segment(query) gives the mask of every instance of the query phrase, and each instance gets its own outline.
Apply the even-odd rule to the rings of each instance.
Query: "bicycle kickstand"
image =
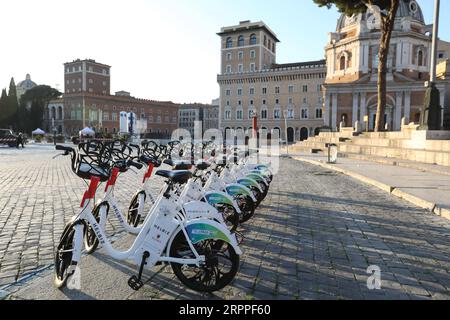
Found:
[[[144,252],[142,260],[140,267],[138,276],[134,275],[128,279],[128,284],[133,290],[137,291],[143,287],[145,285],[144,284],[141,279],[142,279],[142,276],[143,270],[147,260],[150,256],[149,252],[145,251],[147,252]]]

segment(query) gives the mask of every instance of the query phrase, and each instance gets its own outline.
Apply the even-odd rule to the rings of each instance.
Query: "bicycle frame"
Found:
[[[85,221],[89,223],[103,248],[113,259],[122,261],[127,260],[133,260],[137,265],[141,264],[145,252],[149,252],[150,256],[147,264],[147,268],[151,268],[158,262],[163,262],[193,265],[199,265],[206,260],[204,256],[200,256],[193,245],[200,240],[211,239],[219,239],[229,243],[238,255],[243,254],[238,246],[236,237],[220,224],[210,220],[202,219],[196,219],[189,221],[186,218],[180,211],[178,205],[166,197],[161,193],[150,211],[149,215],[132,245],[127,251],[119,251],[113,248],[112,244],[108,239],[100,223],[96,219],[89,208],[89,203],[94,197],[99,182],[99,178],[92,178],[88,191],[85,193],[81,206],[81,212],[72,222],[75,230],[73,255],[72,256],[72,266],[76,265],[80,262],[83,245],[83,241]],[[194,254],[195,259],[187,259],[173,258],[168,255],[171,243],[180,229],[182,231],[190,248]],[[102,204],[100,209],[102,214],[106,215],[106,205]]]

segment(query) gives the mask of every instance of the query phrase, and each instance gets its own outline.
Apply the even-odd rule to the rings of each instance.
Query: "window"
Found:
[[[254,100],[250,100],[250,105],[254,105]]]
[[[254,88],[250,88],[249,90],[249,94],[252,95],[256,94],[255,93],[255,89]]]
[[[423,51],[421,50],[419,50],[418,55],[418,66],[424,66],[423,55],[424,57]]]
[[[267,88],[262,88],[262,94],[265,95],[267,94]]]
[[[230,106],[230,101],[228,99],[226,102],[226,106]]]
[[[243,37],[242,35],[238,37],[238,46],[241,47],[245,45],[244,35]]]
[[[93,84],[93,79],[90,79],[88,80],[89,84]]]
[[[256,57],[256,51],[255,50],[251,50],[250,53],[250,57],[251,59],[255,59]]]
[[[232,73],[232,69],[231,65],[227,65],[226,69],[226,73]]]
[[[281,119],[281,110],[279,109],[275,109],[274,112],[274,119]]]
[[[301,119],[308,119],[308,109],[305,109],[305,108],[301,110]]]
[[[295,115],[294,110],[291,108],[289,108],[287,113],[288,113],[287,117],[289,118],[287,119],[294,119]]]
[[[233,41],[231,37],[227,38],[226,44],[226,48],[232,48],[233,46]]]
[[[308,87],[309,86],[305,85],[303,87],[303,92],[306,93],[308,92]]]
[[[275,102],[276,105],[279,105],[279,101],[280,103],[279,99],[276,99]]]
[[[288,100],[288,104],[291,105],[293,104],[293,98],[289,98]]]
[[[237,95],[240,96],[242,96],[242,88],[239,88],[237,91]]]
[[[225,113],[225,120],[231,120],[231,110],[226,110]]]
[[[267,109],[263,109],[261,112],[261,119],[267,119],[268,117],[268,113]]]
[[[255,34],[252,34],[250,37],[250,45],[256,45],[257,42],[257,38]]]
[[[289,85],[288,90],[289,93],[294,93],[294,86],[293,85]]]
[[[103,115],[103,121],[109,121],[109,113],[108,112],[104,112]]]
[[[255,63],[251,63],[250,66],[250,70],[251,72],[255,72],[256,71],[256,67]]]
[[[243,73],[243,66],[244,65],[240,64],[238,66],[238,71],[239,73]]]
[[[249,120],[253,119],[254,114],[255,116],[255,111],[253,109],[249,109],[248,112],[248,118]]]
[[[439,59],[443,59],[444,57],[444,53],[439,53],[438,56]]]
[[[280,94],[280,88],[281,87],[277,86],[275,88],[275,94]]]
[[[321,92],[322,90],[322,85],[317,85],[317,92]]]
[[[226,58],[227,61],[231,61],[232,59],[232,53],[227,53]]]
[[[268,36],[264,35],[264,46],[267,46],[267,37]]]
[[[342,57],[341,55],[340,62],[340,70],[345,70],[346,68],[346,58],[344,54]]]
[[[237,110],[236,113],[236,119],[239,120],[243,120],[243,110]]]
[[[322,108],[317,108],[316,111],[316,119],[322,119],[323,115],[322,114],[323,110],[322,112]]]
[[[266,100],[264,98],[262,101],[263,106],[264,105],[266,105]]]
[[[238,105],[241,106],[242,105],[242,101],[240,100],[238,100]]]
[[[117,113],[112,113],[112,121],[117,121]]]
[[[238,58],[239,60],[243,60],[244,55],[243,51],[239,51],[238,54]]]
[[[307,104],[307,98],[305,98],[307,97],[303,98],[303,104]]]
[[[226,92],[226,96],[231,96],[231,89],[227,89]]]

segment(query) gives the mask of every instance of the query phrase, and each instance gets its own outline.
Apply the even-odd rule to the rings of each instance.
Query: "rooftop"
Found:
[[[221,28],[221,32],[217,33],[217,34],[221,36],[230,34],[235,33],[253,30],[257,30],[262,29],[269,33],[277,42],[280,42],[275,33],[262,21],[254,22],[249,21],[251,20],[247,20],[245,21],[241,21],[239,25],[232,26],[226,27]]]

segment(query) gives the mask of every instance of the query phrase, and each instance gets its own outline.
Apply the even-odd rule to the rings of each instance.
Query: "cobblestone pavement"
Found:
[[[343,175],[310,165],[288,159],[282,160],[280,173],[275,177],[269,194],[252,220],[241,229],[245,237],[240,271],[233,284],[212,297],[202,296],[185,289],[167,267],[154,274],[145,287],[129,296],[130,299],[197,299],[201,298],[278,299],[450,299],[450,222],[377,189],[360,183]],[[0,165],[0,242],[1,262],[0,277],[26,269],[29,260],[34,262],[28,270],[51,261],[53,243],[58,238],[64,223],[72,215],[83,189],[79,179],[74,178],[65,159],[50,161],[38,156],[23,161]],[[382,290],[369,290],[367,268],[373,265],[381,269]],[[135,179],[131,174],[127,179],[127,189],[134,190]],[[4,193],[9,190],[15,191],[15,197]],[[114,223],[109,226],[111,233],[114,229]],[[9,261],[4,270],[4,261]]]
[[[52,159],[58,152],[50,145],[35,146],[31,145],[24,149],[0,148],[0,286],[8,284],[40,267],[52,264],[54,248],[58,242],[65,224],[70,220],[73,215],[79,212],[79,205],[87,185],[70,170],[70,157],[60,157]],[[116,192],[117,199],[125,199],[129,201],[140,185],[143,172],[136,174],[131,171],[119,177],[120,188]],[[113,219],[107,226],[107,232],[110,236],[117,231],[118,223]],[[154,177],[156,192],[162,184],[161,178]],[[128,207],[129,203],[121,200],[120,205],[124,213]],[[99,188],[98,198],[102,196],[104,186]]]

